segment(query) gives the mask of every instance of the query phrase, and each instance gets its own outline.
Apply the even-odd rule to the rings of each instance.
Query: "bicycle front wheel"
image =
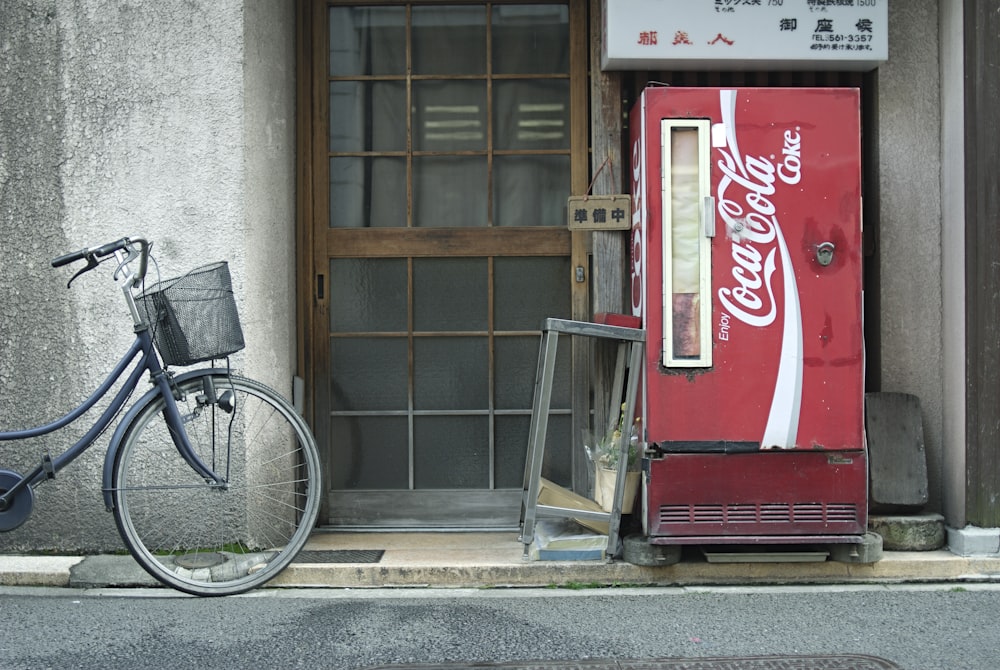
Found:
[[[113,466],[114,515],[121,536],[138,563],[157,580],[180,591],[202,596],[238,594],[264,584],[289,564],[307,540],[318,513],[320,493],[320,463],[314,439],[305,422],[279,394],[259,382],[210,370],[180,382],[178,408],[191,444],[201,461],[224,480],[221,484],[201,477],[176,449],[163,415],[164,399],[158,395],[137,413],[125,432]]]

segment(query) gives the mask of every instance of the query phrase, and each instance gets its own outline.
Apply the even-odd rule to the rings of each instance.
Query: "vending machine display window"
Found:
[[[663,258],[668,262],[663,275],[664,289],[662,354],[664,367],[710,367],[712,363],[711,328],[711,237],[714,227],[714,200],[710,197],[709,140],[710,124],[708,120],[668,120],[661,121],[663,164]]]

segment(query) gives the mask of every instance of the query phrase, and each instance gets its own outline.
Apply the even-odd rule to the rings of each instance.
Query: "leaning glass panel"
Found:
[[[534,394],[534,386],[539,350],[539,337],[496,336],[495,341],[495,406],[501,410],[518,410],[531,411]],[[550,403],[552,409],[570,409],[571,349],[568,338],[564,337],[557,352]]]

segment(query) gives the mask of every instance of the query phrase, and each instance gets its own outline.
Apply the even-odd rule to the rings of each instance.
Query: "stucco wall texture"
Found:
[[[216,260],[229,260],[248,349],[233,358],[234,367],[289,394],[294,369],[294,88],[293,15],[291,3],[233,0],[194,0],[151,3],[114,0],[0,0],[0,267],[0,427],[16,429],[53,421],[89,395],[132,340],[130,321],[108,264],[65,288],[72,271],[48,266],[55,255],[129,235],[152,240],[162,279]],[[112,516],[103,509],[100,475],[107,435],[80,460],[36,491],[34,516],[20,529],[0,536],[0,550],[51,549],[102,550],[121,546]],[[48,437],[15,444],[0,442],[0,466],[24,472],[37,465],[43,452],[61,453],[84,431],[72,429]]]

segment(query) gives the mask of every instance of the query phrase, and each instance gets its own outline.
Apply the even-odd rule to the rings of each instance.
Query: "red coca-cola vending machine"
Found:
[[[698,88],[646,87],[631,113],[631,174],[633,201],[631,290],[633,314],[641,317],[647,338],[640,411],[649,457],[644,461],[643,526],[651,544],[787,544],[860,542],[867,526],[867,465],[863,418],[863,379],[860,121],[858,90],[842,88]]]

